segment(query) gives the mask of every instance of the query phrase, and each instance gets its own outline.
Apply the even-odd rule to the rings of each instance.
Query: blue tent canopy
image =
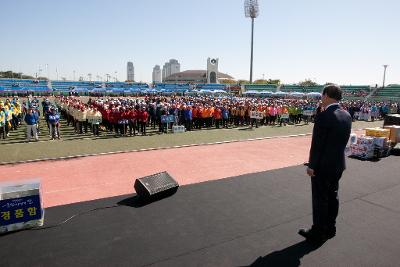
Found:
[[[292,96],[297,97],[301,97],[305,95],[304,93],[298,92],[293,92],[289,94]]]
[[[247,91],[246,91],[242,94],[247,94],[245,95],[250,94],[248,95],[253,94],[258,94],[259,92],[255,90],[249,90]]]
[[[272,93],[272,95],[277,96],[286,96],[287,94],[287,93],[280,91]]]
[[[311,92],[306,94],[308,95],[306,96],[311,97],[317,97],[317,98],[322,96],[321,93],[317,92]]]

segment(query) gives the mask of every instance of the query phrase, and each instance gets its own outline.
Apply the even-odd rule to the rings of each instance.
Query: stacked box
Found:
[[[385,129],[377,127],[378,128],[366,128],[365,130],[365,134],[366,136],[377,137],[384,137],[389,138],[390,136],[390,131],[389,129]]]
[[[388,139],[385,137],[374,137],[374,144],[377,148],[382,149],[388,148]]]
[[[374,143],[374,138],[370,136],[361,136],[357,138],[357,144],[361,145],[365,145],[373,147]]]
[[[173,133],[181,133],[185,132],[185,127],[183,126],[173,126],[172,129]]]
[[[400,143],[400,126],[398,125],[392,125],[390,126],[384,126],[385,129],[389,129],[390,131],[390,135],[389,140],[393,143],[398,144],[396,143]]]
[[[357,144],[351,144],[350,147],[351,151],[351,155],[357,157],[365,159],[370,159],[374,157],[374,149],[373,145]]]

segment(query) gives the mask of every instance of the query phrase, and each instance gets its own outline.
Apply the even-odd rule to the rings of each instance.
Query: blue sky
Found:
[[[161,66],[172,57],[180,61],[182,70],[195,69],[205,69],[207,57],[218,57],[220,61],[220,71],[227,73],[238,79],[249,79],[250,37],[251,22],[244,15],[242,0],[204,0],[194,1],[172,0],[79,0],[60,1],[56,0],[20,0],[16,1],[1,1],[0,70],[12,70],[34,75],[41,65],[43,75],[55,79],[57,69],[60,77],[73,78],[73,70],[77,78],[92,73],[93,77],[116,73],[119,80],[126,80],[126,61],[134,61],[135,79],[139,81],[151,81],[152,68],[157,64]],[[388,64],[387,83],[400,83],[400,15],[400,1],[396,0],[259,0],[260,14],[255,23],[254,66],[254,79],[265,78],[280,79],[286,83],[294,83],[309,78],[321,83],[334,82],[341,84],[382,84],[383,64]]]

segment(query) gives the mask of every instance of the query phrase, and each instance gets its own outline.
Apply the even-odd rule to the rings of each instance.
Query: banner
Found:
[[[102,117],[97,117],[98,116],[94,117],[87,117],[88,122],[92,124],[100,124],[102,121]]]
[[[255,111],[250,111],[250,118],[257,119],[263,119],[264,117],[264,116],[263,112]]]
[[[281,115],[281,119],[289,119],[289,114],[287,113],[285,113]]]
[[[175,116],[173,115],[162,115],[161,118],[161,123],[171,123],[175,122]]]
[[[129,122],[130,121],[126,119],[122,119],[118,121],[118,124],[128,124]]]
[[[313,110],[304,110],[303,113],[304,116],[313,116],[313,112],[314,114]]]
[[[34,195],[18,198],[8,199],[4,200],[0,200],[0,226],[4,226],[23,222],[27,222],[33,220],[38,220],[42,218],[42,212],[40,199],[40,195]]]

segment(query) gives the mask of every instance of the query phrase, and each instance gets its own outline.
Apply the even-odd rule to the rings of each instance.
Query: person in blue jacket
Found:
[[[32,136],[32,134],[36,141],[38,141],[37,125],[39,120],[39,116],[37,112],[35,111],[33,107],[28,108],[28,112],[25,116],[24,120],[27,125],[27,140],[28,142],[31,140]]]
[[[59,126],[60,115],[58,114],[56,109],[54,108],[56,107],[51,107],[50,110],[50,112],[48,116],[48,121],[50,129],[51,136],[51,140],[53,140],[56,138],[60,139]]]
[[[184,115],[185,123],[185,127],[187,131],[191,131],[192,125],[192,110],[191,105],[190,107],[189,105],[184,107]]]

